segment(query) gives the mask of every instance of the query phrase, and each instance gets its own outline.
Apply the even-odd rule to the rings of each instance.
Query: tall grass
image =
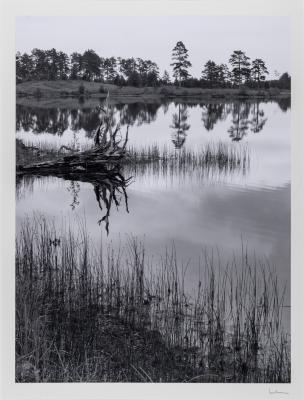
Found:
[[[174,249],[167,251],[159,262],[148,260],[143,244],[134,238],[129,239],[126,253],[114,251],[110,246],[105,254],[96,251],[91,245],[84,223],[76,234],[68,228],[61,231],[56,230],[52,222],[41,216],[24,220],[16,239],[16,380],[23,382],[101,381],[193,382],[290,382],[290,361],[289,338],[282,328],[282,311],[284,296],[279,290],[278,279],[270,267],[256,261],[250,262],[247,253],[243,251],[240,260],[234,259],[223,268],[217,269],[214,255],[206,253],[200,269],[200,277],[194,290],[188,291],[186,283],[186,269],[178,263]]]
[[[143,174],[149,172],[165,175],[190,175],[194,173],[199,176],[222,175],[237,173],[246,174],[250,166],[250,151],[247,145],[238,146],[221,142],[216,143],[208,143],[196,150],[184,148],[180,150],[173,150],[165,146],[161,148],[157,145],[147,146],[139,150],[133,147],[129,147],[128,156],[125,162],[125,169],[129,172],[134,172],[139,174]]]

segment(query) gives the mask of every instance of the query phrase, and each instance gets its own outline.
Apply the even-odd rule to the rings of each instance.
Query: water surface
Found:
[[[163,171],[156,166],[135,170],[125,169],[124,175],[133,177],[132,182],[127,188],[128,208],[122,195],[119,207],[112,206],[108,220],[108,233],[104,221],[98,224],[106,212],[106,206],[101,210],[96,200],[96,187],[90,182],[69,181],[52,177],[25,177],[17,183],[17,227],[24,216],[37,212],[52,217],[59,224],[66,220],[72,227],[85,215],[87,227],[93,240],[106,248],[110,242],[114,247],[124,246],[128,237],[133,235],[144,241],[148,254],[156,258],[174,244],[180,263],[188,264],[189,279],[194,281],[203,249],[219,249],[222,263],[240,253],[242,245],[247,247],[251,256],[273,265],[278,273],[281,285],[287,284],[288,291],[286,304],[288,304],[290,276],[290,110],[288,100],[277,102],[247,101],[202,103],[174,102],[145,104],[141,103],[117,104],[113,111],[114,119],[122,125],[122,134],[129,124],[130,146],[139,150],[156,145],[169,151],[177,153],[185,149],[197,152],[206,144],[227,143],[239,150],[243,145],[249,149],[250,165],[245,169],[198,171],[192,168],[181,171]],[[16,136],[28,144],[59,147],[63,144],[79,148],[85,148],[92,145],[94,133],[101,119],[98,108],[86,108],[85,104],[76,109],[17,106]]]

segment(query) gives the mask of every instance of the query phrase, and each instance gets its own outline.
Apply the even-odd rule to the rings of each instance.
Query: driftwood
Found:
[[[113,121],[109,105],[109,97],[108,95],[105,109],[100,107],[100,111],[104,114],[100,124],[94,136],[94,141],[95,145],[92,149],[81,152],[74,152],[50,161],[39,162],[23,166],[17,165],[16,169],[18,174],[26,173],[29,174],[61,174],[75,172],[81,173],[98,172],[110,173],[118,170],[122,160],[126,155],[126,147],[128,140],[128,126],[124,139],[117,140],[117,136],[120,131],[120,124],[113,129]]]

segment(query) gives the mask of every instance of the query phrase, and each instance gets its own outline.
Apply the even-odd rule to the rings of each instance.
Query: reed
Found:
[[[238,173],[244,175],[247,173],[250,167],[250,148],[246,145],[238,145],[221,142],[215,143],[208,143],[196,150],[183,148],[179,150],[175,150],[165,146],[162,148],[157,145],[147,146],[140,149],[132,147],[128,148],[128,155],[124,163],[124,167],[127,173],[141,175],[148,173],[156,174],[166,176],[177,176],[194,175],[199,177],[224,176]]]
[[[21,382],[261,382],[290,382],[290,351],[289,336],[283,331],[282,312],[284,304],[284,292],[279,291],[278,278],[268,265],[256,260],[250,261],[245,249],[239,259],[235,258],[219,269],[212,253],[205,252],[199,268],[200,276],[195,289],[187,290],[187,268],[179,264],[174,247],[166,252],[158,262],[147,257],[144,245],[135,238],[130,238],[124,251],[115,251],[110,245],[106,253],[98,252],[91,243],[83,220],[80,224],[78,233],[66,227],[59,231],[51,221],[42,216],[24,219],[16,238],[16,381]]]

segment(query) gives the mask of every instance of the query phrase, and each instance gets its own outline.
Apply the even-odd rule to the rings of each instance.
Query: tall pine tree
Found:
[[[188,60],[189,54],[188,56],[188,51],[182,41],[178,41],[172,52],[172,61],[171,66],[173,66],[173,76],[175,77],[181,87],[182,82],[189,78],[190,75],[188,71],[188,68],[192,66],[191,62]]]

